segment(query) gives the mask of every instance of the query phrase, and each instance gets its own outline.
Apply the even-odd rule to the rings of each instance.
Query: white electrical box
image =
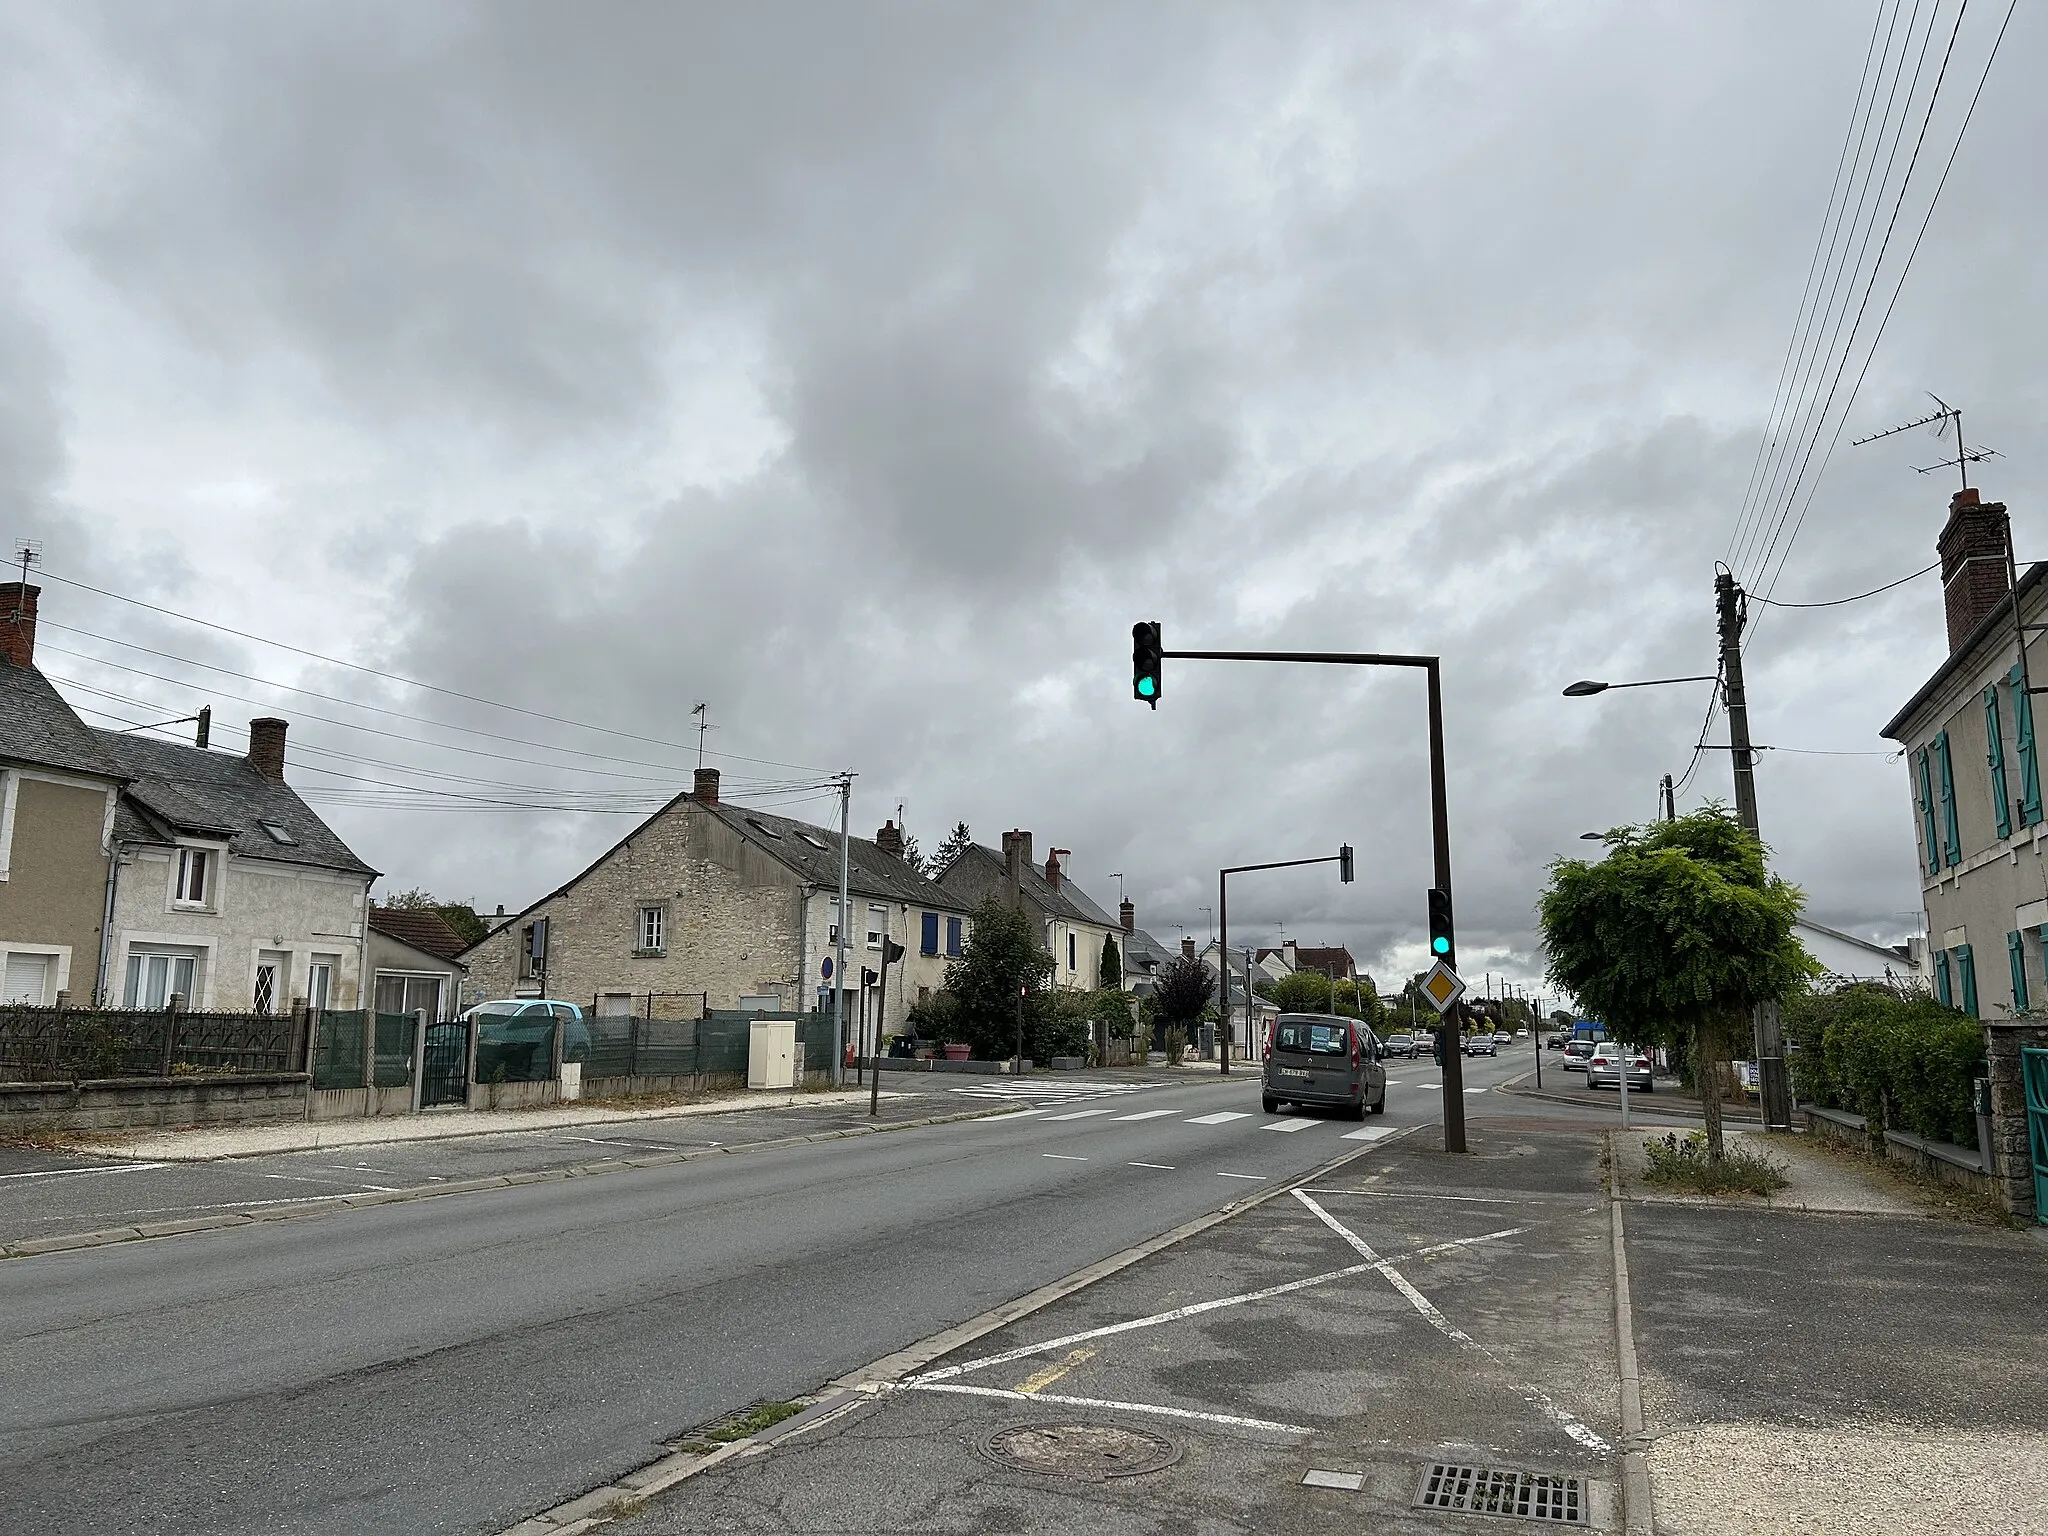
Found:
[[[755,1020],[750,1025],[748,1087],[752,1089],[793,1089],[795,1085],[796,1059],[796,1022],[792,1020]]]

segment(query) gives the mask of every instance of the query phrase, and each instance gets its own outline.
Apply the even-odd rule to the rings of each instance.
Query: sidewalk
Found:
[[[2041,1536],[2048,1528],[2048,1364],[2040,1330],[2048,1311],[2048,1246],[2025,1231],[1962,1222],[1794,1136],[1736,1132],[1784,1164],[1792,1185],[1769,1200],[1707,1201],[1648,1197],[1639,1181],[1641,1137],[1614,1136],[1657,1528],[1665,1536],[1745,1536],[1763,1529],[1829,1536],[1910,1530],[1921,1536]]]
[[[1619,1091],[1587,1089],[1583,1073],[1567,1071],[1546,1061],[1542,1088],[1536,1088],[1534,1070],[1501,1084],[1500,1091],[1527,1098],[1584,1107],[1616,1106],[1618,1114]],[[1631,1114],[1698,1119],[1704,1114],[1700,1099],[1680,1090],[1677,1078],[1657,1078],[1654,1093],[1632,1092],[1628,1095]],[[1761,1124],[1761,1112],[1754,1107],[1723,1103],[1723,1121],[1731,1125]]]

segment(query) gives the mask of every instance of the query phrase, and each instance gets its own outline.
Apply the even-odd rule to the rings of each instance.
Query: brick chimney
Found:
[[[903,858],[904,846],[902,832],[890,818],[875,835],[874,842],[882,852],[898,859]]]
[[[1194,939],[1190,937],[1184,937],[1180,940],[1182,953],[1185,958],[1192,959],[1196,957],[1196,947]]]
[[[701,768],[695,769],[692,798],[707,806],[716,806],[719,802],[721,773],[717,768]]]
[[[248,732],[249,740],[247,760],[260,775],[274,782],[284,782],[285,751],[288,725],[285,720],[273,716],[251,720]]]
[[[2009,591],[2008,566],[2009,520],[2004,503],[1980,503],[1978,490],[1966,487],[1953,495],[1948,520],[1936,543],[1942,570],[1947,630],[1951,656],[1959,651],[1978,625],[1995,609]]]
[[[17,581],[0,584],[0,656],[15,666],[33,667],[37,610],[40,588]]]
[[[1133,903],[1126,899],[1120,903],[1119,914],[1122,930],[1127,934],[1135,934],[1135,911]]]
[[[1006,867],[1010,882],[1014,887],[1021,884],[1021,871],[1032,864],[1032,833],[1014,829],[1004,834],[1003,845]]]
[[[1071,851],[1055,849],[1050,851],[1044,871],[1044,877],[1055,892],[1060,888],[1061,878],[1060,853]]]

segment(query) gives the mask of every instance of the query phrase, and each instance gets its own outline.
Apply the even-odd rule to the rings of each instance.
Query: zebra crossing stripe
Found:
[[[1185,1123],[1201,1125],[1219,1125],[1240,1119],[1250,1118],[1250,1112],[1221,1112],[1189,1119]]]
[[[1106,1107],[1079,1110],[1056,1115],[1050,1117],[1051,1121],[1069,1121],[1115,1113],[1113,1108]]]

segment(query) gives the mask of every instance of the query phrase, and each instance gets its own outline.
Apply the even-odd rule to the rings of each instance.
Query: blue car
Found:
[[[476,1081],[486,1083],[494,1081],[531,1082],[547,1080],[551,1075],[552,1033],[558,1026],[562,1031],[562,1061],[583,1062],[591,1054],[591,1035],[580,1006],[553,999],[506,999],[479,1003],[462,1016],[477,1028]]]

